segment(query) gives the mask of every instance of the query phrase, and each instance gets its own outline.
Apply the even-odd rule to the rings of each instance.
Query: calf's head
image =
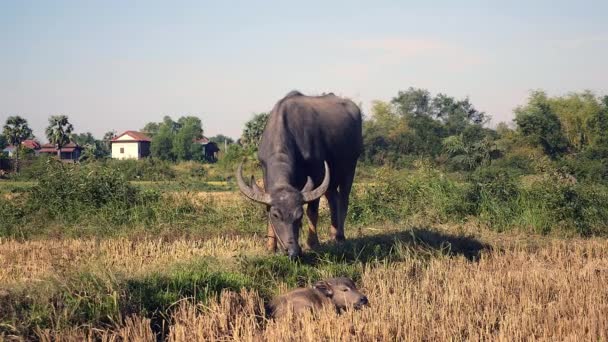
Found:
[[[298,242],[301,223],[303,216],[303,204],[319,199],[326,191],[329,185],[330,179],[329,168],[327,162],[324,162],[325,172],[323,181],[317,188],[313,189],[314,185],[310,178],[302,190],[295,189],[292,185],[288,184],[273,190],[271,193],[267,193],[258,187],[253,176],[251,178],[251,186],[247,185],[243,179],[242,174],[242,163],[238,166],[236,178],[239,188],[242,193],[249,198],[257,202],[263,203],[269,206],[268,214],[270,223],[273,228],[277,239],[280,246],[293,258],[299,255],[301,250]]]
[[[368,300],[366,296],[361,293],[351,279],[344,277],[337,277],[317,282],[313,287],[327,297],[331,299],[336,308],[340,311],[353,306],[356,310],[368,304]]]

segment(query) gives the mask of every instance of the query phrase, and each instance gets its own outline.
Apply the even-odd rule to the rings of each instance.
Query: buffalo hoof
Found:
[[[337,243],[341,243],[345,241],[346,240],[344,236],[345,235],[336,235],[338,236],[334,236],[331,238],[333,242]]]
[[[316,235],[314,236],[309,236],[307,239],[306,244],[306,248],[309,249],[313,249],[320,244],[317,236]]]

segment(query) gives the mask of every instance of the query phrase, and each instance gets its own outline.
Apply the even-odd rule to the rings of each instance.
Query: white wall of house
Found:
[[[140,147],[139,149],[140,143],[138,142],[124,142],[116,141],[112,143],[112,158],[117,159],[138,159],[140,156]],[[127,140],[129,139],[124,139]]]

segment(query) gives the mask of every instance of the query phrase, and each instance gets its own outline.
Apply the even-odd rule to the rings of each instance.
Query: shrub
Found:
[[[573,232],[580,235],[605,234],[605,226],[608,221],[608,209],[604,203],[608,203],[608,188],[604,186],[590,185],[579,183],[559,175],[551,175],[531,185],[525,193],[524,204],[524,211],[521,224],[531,223],[536,230],[542,232],[548,232],[554,230],[559,230],[567,232]]]
[[[349,209],[349,219],[359,224],[368,224],[376,222],[397,222],[405,220],[413,216],[421,216],[433,221],[443,221],[451,219],[459,220],[465,217],[469,212],[468,204],[462,201],[465,187],[426,165],[418,165],[418,170],[411,172],[399,172],[386,168],[379,168],[374,178],[374,183],[354,192]]]
[[[102,165],[121,173],[128,180],[155,181],[171,180],[176,178],[176,173],[173,169],[173,164],[169,162],[154,158],[145,158],[138,160],[119,160],[113,159],[105,161]]]
[[[20,180],[36,180],[46,172],[49,163],[53,160],[53,156],[42,155],[37,157],[29,159],[25,159],[20,161],[20,173],[11,175],[11,179]]]
[[[519,213],[519,204],[518,200],[520,195],[518,184],[513,176],[509,171],[495,167],[486,167],[478,170],[472,174],[469,178],[470,185],[464,200],[472,206],[472,214],[495,229],[500,230],[508,226]]]
[[[94,209],[100,209],[107,206],[115,208],[129,208],[135,205],[139,199],[139,191],[127,181],[123,175],[116,170],[97,166],[83,167],[52,161],[35,186],[29,192],[28,202],[35,210],[44,210],[53,218],[62,218],[66,220],[77,220],[84,212]]]

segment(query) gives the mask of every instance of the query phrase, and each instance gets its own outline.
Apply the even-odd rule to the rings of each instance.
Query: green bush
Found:
[[[67,221],[75,221],[83,215],[92,210],[107,208],[117,209],[115,214],[120,215],[120,209],[127,209],[131,208],[141,201],[140,191],[129,183],[121,173],[113,169],[91,165],[84,167],[52,161],[35,186],[29,192],[28,203],[33,210],[43,210],[52,218]]]
[[[608,220],[608,187],[596,185],[590,185],[562,179],[553,176],[534,184],[524,192],[521,220],[519,224],[523,225],[530,224],[539,232],[548,232],[553,230],[571,232],[581,235],[606,234],[606,224]]]
[[[520,195],[520,191],[518,183],[514,177],[509,171],[495,167],[480,168],[469,177],[469,186],[464,200],[472,206],[472,210],[471,214],[477,216],[479,220],[498,230],[501,230],[510,225],[519,213],[518,200]]]
[[[18,174],[12,174],[10,179],[27,181],[36,180],[46,172],[49,163],[53,160],[52,156],[45,155],[41,155],[35,158],[25,159],[20,161],[20,169]]]
[[[145,158],[138,160],[120,160],[112,159],[105,161],[102,165],[110,169],[112,169],[120,173],[128,180],[155,181],[172,180],[176,178],[176,174],[172,167],[174,165],[169,162],[154,158]]]
[[[406,220],[414,215],[434,221],[459,220],[465,217],[469,212],[468,204],[462,201],[464,194],[465,187],[426,165],[414,171],[399,172],[386,168],[379,168],[372,184],[356,190],[352,196],[349,208],[349,219],[353,222],[364,225],[379,222],[398,222]]]
[[[599,183],[608,184],[608,159],[595,159],[587,158],[586,155],[577,158],[563,158],[557,165],[570,173],[579,181],[590,183]]]

